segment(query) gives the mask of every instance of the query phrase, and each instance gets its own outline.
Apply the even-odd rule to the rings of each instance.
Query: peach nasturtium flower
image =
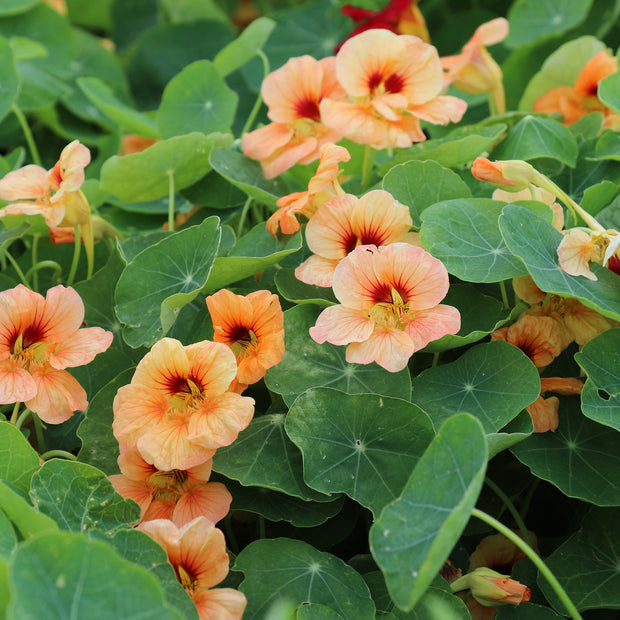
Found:
[[[589,262],[593,261],[609,268],[620,275],[620,233],[614,230],[609,230],[600,232],[588,229],[574,228],[566,233],[557,250],[560,267],[568,274],[576,276],[583,276],[594,281],[598,279],[590,269]]]
[[[22,402],[46,423],[59,424],[71,417],[76,410],[85,410],[88,405],[86,392],[66,368],[80,366],[91,362],[97,354],[107,350],[113,339],[113,334],[99,327],[81,328],[84,317],[84,304],[75,289],[59,285],[48,290],[45,298],[20,284],[15,288],[0,292],[0,404]]]
[[[421,248],[405,243],[394,243],[378,248],[373,245],[359,246],[340,262],[334,273],[333,290],[340,304],[326,308],[318,317],[316,325],[310,329],[310,335],[319,344],[327,342],[337,345],[347,345],[346,360],[351,363],[367,364],[375,362],[390,372],[397,372],[405,368],[410,357],[429,343],[447,334],[456,334],[460,328],[460,314],[456,308],[438,303],[447,295],[449,284],[447,271],[442,263]]]
[[[331,57],[318,60],[306,55],[299,57],[291,58],[286,64],[268,75],[263,82],[261,89],[262,96],[269,109],[268,114],[271,123],[244,135],[242,139],[242,148],[245,155],[261,163],[265,177],[269,179],[277,176],[297,163],[308,164],[320,156],[320,147],[327,142],[335,143],[341,139],[342,133],[325,126],[322,120],[319,105],[321,100],[328,96],[339,99],[345,96],[336,78],[334,67],[335,59]]]
[[[145,460],[161,471],[186,470],[202,464],[212,456],[217,448],[231,444],[251,420],[254,412],[254,400],[227,391],[238,370],[234,354],[223,344],[205,341],[185,346],[175,339],[165,338],[155,344],[150,351],[139,363],[130,384],[119,388],[113,404],[114,413],[113,432],[120,444],[131,447],[135,446]]]
[[[336,74],[348,97],[348,101],[327,96],[321,101],[320,109],[322,121],[329,127],[355,142],[379,149],[394,147],[410,147],[415,142],[425,141],[426,137],[420,126],[420,120],[443,125],[461,120],[467,106],[463,99],[441,95],[444,86],[442,69],[437,50],[417,37],[409,35],[397,35],[383,28],[366,31],[345,42],[336,57]]]
[[[397,242],[407,242],[417,246],[418,234],[409,232],[413,224],[408,207],[395,200],[391,194],[383,190],[373,190],[359,198],[350,194],[339,195],[321,206],[307,225],[305,233],[308,247],[314,253],[295,270],[296,277],[305,283],[325,287],[331,287],[335,268],[341,260],[359,245],[370,245],[381,246]]]
[[[320,162],[316,172],[308,184],[308,190],[303,192],[296,192],[280,198],[276,203],[279,208],[266,222],[266,228],[273,236],[277,238],[278,225],[283,234],[292,234],[301,228],[297,216],[304,216],[309,220],[314,214],[317,208],[328,200],[343,192],[338,181],[339,163],[350,161],[350,154],[346,148],[330,143],[325,143],[320,150]]]
[[[264,377],[267,370],[281,361],[284,355],[284,340],[283,315],[278,296],[266,290],[255,291],[246,296],[237,295],[226,289],[222,289],[205,300],[214,325],[214,340],[229,347],[235,355],[238,366],[236,377],[228,390],[241,392],[249,385],[257,382]]]
[[[125,448],[121,446],[118,461],[121,474],[108,476],[116,491],[125,498],[133,499],[141,507],[141,522],[157,519],[168,519],[180,527],[200,516],[204,517],[213,525],[225,517],[229,510],[232,497],[224,485],[217,482],[208,482],[211,472],[212,462],[211,458],[202,464],[187,470],[161,471],[145,461],[135,448]]]
[[[199,517],[180,528],[167,519],[159,519],[141,523],[138,528],[150,536],[164,548],[180,582],[196,605],[201,620],[241,620],[247,601],[242,593],[230,588],[213,588],[228,576],[229,562],[224,535],[205,518]]]

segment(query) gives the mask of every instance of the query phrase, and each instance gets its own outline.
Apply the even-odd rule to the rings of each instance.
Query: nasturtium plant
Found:
[[[620,507],[620,80],[618,65],[620,3],[613,0],[513,0],[506,2],[387,0],[5,0],[0,3],[0,618],[135,618],[223,620],[502,620],[615,618],[618,608],[618,511]]]

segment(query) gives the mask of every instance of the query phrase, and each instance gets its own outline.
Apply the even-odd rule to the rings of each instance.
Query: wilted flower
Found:
[[[583,276],[594,281],[598,279],[590,269],[589,265],[590,261],[603,265],[620,275],[620,233],[614,230],[598,231],[593,231],[589,229],[575,228],[566,233],[557,250],[560,267],[568,274],[576,276]]]

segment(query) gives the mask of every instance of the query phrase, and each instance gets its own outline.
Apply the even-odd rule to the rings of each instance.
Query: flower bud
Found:
[[[451,584],[451,590],[455,592],[466,589],[470,589],[472,595],[477,602],[484,606],[491,607],[504,604],[516,605],[530,600],[530,591],[528,587],[504,575],[485,567],[481,567],[465,575]]]
[[[478,157],[474,162],[472,166],[472,175],[479,180],[489,182],[502,189],[513,192],[521,191],[529,187],[536,179],[536,170],[529,164],[521,160],[491,161],[483,157]]]

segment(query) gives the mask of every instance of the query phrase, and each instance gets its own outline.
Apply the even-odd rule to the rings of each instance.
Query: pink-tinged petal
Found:
[[[307,284],[323,287],[330,287],[332,284],[333,276],[335,269],[338,264],[339,260],[331,260],[314,254],[295,269],[295,275],[297,279]]]
[[[315,136],[299,136],[288,145],[277,151],[270,157],[260,162],[262,167],[265,178],[269,179],[274,178],[298,163],[309,163],[319,157],[319,152],[320,144]]]
[[[129,479],[136,481],[145,482],[150,476],[158,471],[153,465],[146,462],[135,447],[132,446],[120,445],[120,453],[117,462],[122,474]]]
[[[232,496],[223,484],[214,482],[200,485],[187,485],[184,490],[174,509],[172,520],[176,525],[180,527],[188,523],[197,517],[201,516],[214,525],[228,514],[232,500]]]
[[[145,429],[157,425],[166,415],[168,408],[168,399],[163,391],[150,389],[139,385],[132,384],[120,387],[113,402],[114,419],[112,427],[114,435],[119,443],[134,446],[139,435]]]
[[[123,475],[113,475],[108,477],[116,492],[124,498],[133,500],[140,506],[142,516],[149,506],[152,500],[152,489],[143,481],[132,480]]]
[[[78,410],[83,411],[88,407],[87,393],[77,381],[67,371],[41,367],[34,365],[31,368],[31,373],[37,387],[37,394],[32,398],[25,402],[26,406],[38,415],[43,422],[54,424],[60,424],[73,416],[73,412]]]
[[[160,498],[154,498],[143,513],[141,519],[142,523],[162,519],[172,521],[175,506],[174,503],[164,501]]]
[[[0,292],[0,353],[3,359],[11,354],[11,348],[16,337],[34,323],[42,314],[44,310],[45,300],[41,295],[30,290],[20,283],[15,288]]]
[[[209,480],[212,470],[212,459],[210,459],[197,466],[190,468],[186,471],[188,478],[189,483],[194,484],[198,484],[206,482]]]
[[[34,398],[37,392],[37,385],[29,372],[25,370],[20,362],[14,359],[6,359],[0,363],[0,404],[8,404],[18,402],[23,402]]]
[[[463,116],[467,109],[467,103],[463,100],[453,96],[443,95],[436,97],[425,103],[407,108],[409,112],[421,119],[434,124],[446,125],[450,122],[459,122]]]
[[[194,594],[193,599],[199,614],[200,620],[241,620],[247,605],[247,598],[240,592],[231,588],[214,588],[198,591]]]
[[[508,20],[502,17],[499,17],[483,24],[477,28],[472,38],[484,46],[490,46],[498,43],[504,40],[508,36],[509,28]]]
[[[325,189],[332,184],[337,177],[339,169],[339,162],[348,162],[351,158],[350,154],[346,148],[329,142],[322,145],[320,151],[320,162],[315,174],[308,184],[308,193],[315,194]]]
[[[172,394],[176,392],[175,385],[175,380],[179,378],[187,378],[190,370],[190,363],[184,347],[179,341],[169,338],[163,338],[154,345],[149,353],[139,363],[132,379],[132,383],[144,385],[167,394]]]
[[[355,196],[348,194],[336,196],[320,207],[309,222],[306,228],[306,239],[309,248],[312,252],[325,258],[338,261],[346,256],[352,248],[348,247],[353,243],[354,248],[356,243],[351,226],[351,218],[358,200]]]
[[[39,202],[15,202],[7,206],[0,210],[0,217],[22,215],[42,215],[45,221],[48,226],[55,226],[59,224],[64,217],[65,211],[64,207],[56,208],[52,208],[51,204],[46,204]]]
[[[596,281],[597,277],[592,273],[589,267],[589,261],[595,259],[597,255],[598,249],[590,232],[579,229],[572,229],[563,238],[557,250],[560,266],[562,270],[570,275],[577,276],[581,275],[591,280]]]
[[[235,377],[237,373],[237,362],[234,354],[228,346],[219,342],[204,341],[184,347],[191,364],[190,372],[200,385],[205,397],[217,396],[225,392],[230,383]]]
[[[34,200],[43,198],[47,195],[49,188],[46,180],[47,176],[46,170],[39,166],[35,165],[28,165],[20,169],[10,172],[3,177],[0,181],[0,198],[6,201],[25,200],[29,199]]]
[[[456,308],[446,305],[440,304],[428,310],[425,310],[415,313],[415,318],[405,329],[413,342],[415,351],[422,349],[430,342],[437,340],[445,335],[449,334],[454,335],[460,330],[461,323],[460,314]]]
[[[374,245],[378,246],[387,245],[404,240],[413,223],[410,215],[409,208],[397,201],[390,193],[383,190],[372,190],[364,195],[355,203],[351,219],[351,227],[361,245]]]
[[[413,343],[408,334],[401,330],[388,330],[376,329],[368,339],[363,342],[350,344],[346,351],[346,361],[350,363],[367,364],[374,362],[390,372],[399,372],[405,368],[414,351]]]
[[[353,309],[339,305],[335,305],[327,308],[321,312],[314,327],[309,330],[310,336],[319,344],[326,342],[336,345],[344,345],[353,342],[362,342],[369,338],[373,332],[374,324],[366,312]]]
[[[96,355],[107,350],[111,344],[113,339],[113,334],[98,327],[80,329],[71,336],[59,344],[49,358],[49,362],[52,367],[59,369],[84,365],[92,361]]]
[[[328,99],[323,99],[320,104],[320,109],[322,122],[327,126],[356,142],[360,144],[375,145],[381,143],[384,138],[385,130],[385,122],[375,118],[373,114],[373,109],[368,105]]]
[[[89,149],[76,140],[66,146],[61,153],[59,160],[54,168],[50,173],[60,177],[60,187],[63,191],[70,192],[78,190],[84,181],[84,167],[90,163],[91,157]]]
[[[78,293],[73,289],[58,285],[48,290],[46,295],[45,304],[42,315],[32,322],[43,331],[45,340],[56,343],[60,343],[74,336],[84,320],[84,304]]]
[[[279,149],[283,148],[292,138],[294,134],[293,130],[282,124],[274,123],[269,124],[243,135],[242,142],[242,149],[244,154],[249,158],[260,161],[265,160],[271,156]]]

